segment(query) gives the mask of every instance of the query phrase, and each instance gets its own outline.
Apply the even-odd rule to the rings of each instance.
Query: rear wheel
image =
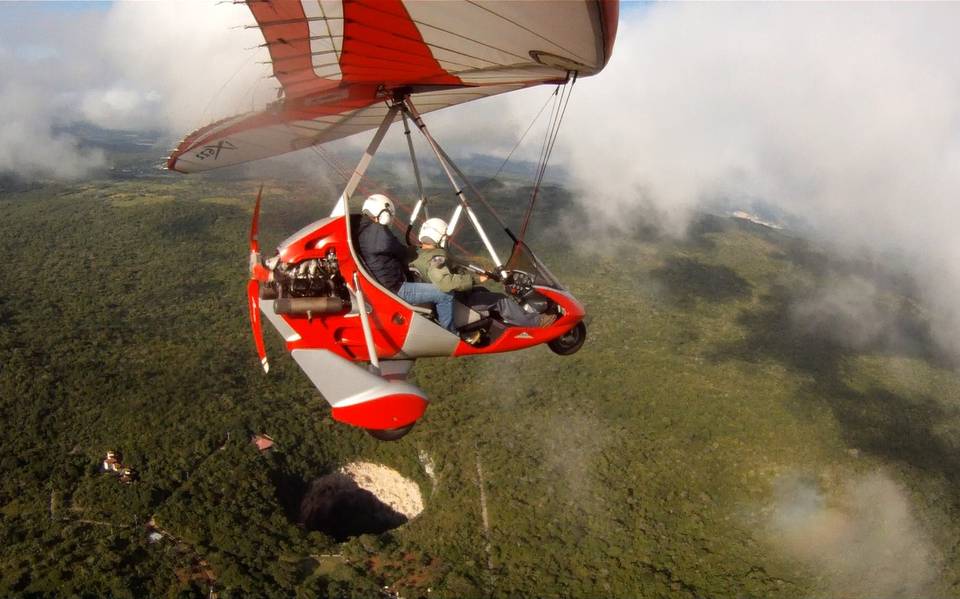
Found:
[[[562,336],[548,343],[548,347],[555,353],[559,355],[570,355],[576,353],[582,346],[586,339],[586,327],[582,321]]]
[[[415,423],[412,423],[403,427],[388,429],[365,429],[368,434],[377,439],[383,441],[393,441],[398,440],[407,434],[414,427]]]

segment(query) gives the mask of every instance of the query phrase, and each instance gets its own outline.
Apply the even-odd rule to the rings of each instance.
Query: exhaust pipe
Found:
[[[280,298],[275,300],[273,304],[275,314],[300,315],[304,315],[333,314],[341,312],[347,309],[345,302],[340,297],[309,297],[305,298]]]

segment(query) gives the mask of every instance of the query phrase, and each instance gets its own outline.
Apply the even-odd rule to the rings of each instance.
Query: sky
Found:
[[[614,55],[603,73],[577,83],[550,169],[565,173],[596,222],[617,224],[642,218],[680,236],[698,209],[719,203],[747,207],[758,200],[805,222],[839,250],[893,257],[910,267],[923,292],[924,306],[944,347],[960,354],[960,238],[954,231],[960,213],[960,40],[952,25],[960,21],[960,3],[624,3]],[[84,149],[62,127],[82,121],[109,128],[160,130],[173,142],[211,120],[260,107],[276,97],[276,82],[269,79],[262,39],[245,5],[199,2],[2,3],[0,13],[0,169],[27,177],[82,178],[109,160],[97,150]],[[544,87],[475,102],[428,116],[432,131],[454,152],[505,156],[552,90]],[[867,283],[850,285],[829,295],[831,304],[855,314],[878,293]],[[518,159],[535,159],[540,145],[536,129],[518,151]],[[391,135],[384,149],[402,150],[402,136]],[[346,150],[360,149],[368,135],[348,140]]]

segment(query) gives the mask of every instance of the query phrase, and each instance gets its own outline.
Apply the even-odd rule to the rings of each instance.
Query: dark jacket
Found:
[[[408,269],[407,265],[412,254],[412,250],[403,245],[395,236],[389,228],[374,222],[367,218],[363,218],[358,227],[357,237],[358,245],[357,249],[369,273],[382,285],[391,291],[396,292],[407,278]]]

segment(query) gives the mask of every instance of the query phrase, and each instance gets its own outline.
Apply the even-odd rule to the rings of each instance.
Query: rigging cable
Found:
[[[540,170],[544,161],[544,157],[549,138],[555,125],[558,112],[558,108],[562,102],[562,98],[566,90],[566,83],[556,86],[559,93],[558,99],[554,102],[546,130],[545,130],[538,157],[536,169],[534,173],[534,183],[539,176]]]
[[[524,239],[545,174],[548,163],[558,136],[559,132],[577,77],[577,73],[573,72],[569,87],[564,98],[562,90],[557,113],[556,122],[552,124],[545,138],[545,146],[538,173],[531,196],[530,202],[525,213],[520,232],[518,244]]]
[[[449,157],[442,147],[437,147],[438,151],[461,180],[471,191],[515,244],[518,240],[516,235],[506,224],[485,198],[479,188],[481,184],[475,185],[470,180]],[[513,154],[539,119],[547,106],[552,100],[555,106],[551,108],[551,122],[554,118],[553,114],[556,109],[558,94],[563,85],[556,85],[556,87],[538,111],[505,160],[500,165],[493,177],[488,178],[483,184],[487,184],[496,179]]]
[[[560,86],[557,86],[541,107],[525,130],[494,174],[477,187],[488,184],[493,181],[495,181],[512,156],[524,140],[526,136],[536,123],[547,106],[557,95]]]

